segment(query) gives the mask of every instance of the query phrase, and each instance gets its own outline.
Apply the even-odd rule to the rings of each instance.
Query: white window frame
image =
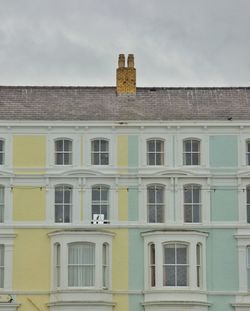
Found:
[[[149,138],[148,140],[147,138],[146,145],[147,150],[146,157],[147,158],[146,160],[147,166],[153,166],[153,167],[157,166],[161,167],[165,165],[165,140],[161,138]],[[157,151],[156,148],[153,152],[148,150],[148,146],[149,142],[152,142],[153,140],[155,145],[159,140],[163,146],[163,147],[162,151]],[[149,164],[149,154],[154,154],[156,158],[157,153],[158,154],[163,155],[161,156],[162,162],[161,164]],[[156,163],[156,159],[155,157],[155,161]]]
[[[158,178],[154,178],[150,179],[148,178],[142,179],[140,187],[139,192],[138,195],[139,195],[138,199],[139,203],[138,202],[139,208],[139,221],[142,223],[147,224],[153,226],[157,226],[162,225],[165,223],[173,223],[174,219],[173,218],[173,210],[170,208],[174,205],[172,205],[172,195],[169,195],[171,187],[171,179],[169,178],[160,177]],[[149,223],[148,220],[148,209],[147,190],[149,185],[159,185],[163,187],[164,187],[164,204],[163,211],[164,217],[163,222],[159,223]]]
[[[48,234],[51,239],[51,246],[52,252],[51,259],[51,263],[54,268],[55,264],[55,245],[60,243],[61,252],[60,256],[61,260],[60,271],[61,279],[60,286],[56,286],[56,272],[52,273],[51,284],[52,290],[63,291],[70,289],[75,290],[79,292],[79,299],[83,294],[79,289],[105,290],[112,287],[112,273],[111,269],[112,265],[112,241],[114,234],[102,231],[95,231],[91,232],[87,231],[78,231],[73,232],[65,231],[55,232]],[[68,246],[74,243],[92,243],[95,247],[95,267],[94,286],[78,287],[72,287],[68,285]],[[108,274],[108,288],[103,286],[103,258],[102,254],[103,250],[103,244],[108,244],[108,257],[109,261],[108,265],[109,269]],[[99,297],[100,291],[95,294]],[[86,294],[88,298],[88,291]]]
[[[68,178],[64,178],[63,180],[58,178],[51,178],[53,179],[49,179],[47,186],[48,186],[47,200],[46,215],[47,222],[54,225],[55,226],[70,226],[74,224],[80,224],[81,222],[81,211],[80,213],[81,203],[80,188],[79,184],[78,179]],[[71,222],[67,223],[61,222],[63,223],[55,222],[55,187],[64,184],[72,187],[72,205],[71,218]]]
[[[109,223],[115,223],[118,219],[118,195],[117,186],[115,182],[115,180],[106,178],[89,178],[84,186],[85,191],[84,194],[83,212],[84,216],[84,223],[86,224],[90,224],[93,226],[99,226],[103,225],[106,226],[106,224],[98,223],[98,224],[93,222],[92,215],[92,190],[93,186],[100,185],[106,186],[109,187],[109,220],[108,218]]]
[[[196,184],[192,183],[193,184],[185,184],[183,188],[183,218],[185,223],[201,223],[202,221],[202,187],[200,184]],[[192,221],[186,221],[185,218],[185,213],[186,205],[187,205],[191,206],[192,210]],[[185,202],[185,192],[189,190],[190,186],[192,189],[192,202]],[[197,203],[193,201],[193,190],[195,186],[198,190],[199,188],[199,195],[200,201]],[[194,205],[199,205],[199,221],[194,221],[194,216],[193,218],[194,210]]]
[[[200,166],[201,164],[201,147],[202,147],[200,139],[192,138],[187,138],[183,140],[183,166],[187,167],[194,166]],[[193,141],[198,142],[198,151],[193,151],[192,148]],[[185,148],[185,144],[186,142],[190,142],[191,144],[191,150],[189,151],[188,152]],[[193,164],[193,156],[195,154],[199,155],[198,156],[198,164]],[[187,164],[186,158],[187,154],[190,154],[191,162],[192,164]]]
[[[146,291],[155,290],[155,289],[160,290],[169,290],[173,289],[178,290],[182,289],[199,290],[206,290],[206,256],[205,252],[206,248],[206,239],[208,234],[202,232],[188,231],[150,231],[152,232],[142,233],[144,240],[144,251],[145,265],[144,270],[145,280],[144,287]],[[189,275],[189,282],[188,286],[163,286],[163,255],[164,245],[173,243],[184,244],[188,246],[188,253]],[[149,244],[155,244],[155,252],[156,256],[155,260],[156,270],[156,274],[155,287],[150,287],[150,279],[148,271],[149,271],[148,267],[150,266],[149,257]],[[203,274],[202,282],[200,287],[197,286],[196,269],[197,269],[196,256],[196,246],[199,242],[202,246],[203,253],[202,258],[202,276]],[[165,295],[166,291],[162,293]]]
[[[80,167],[81,163],[81,138],[80,134],[70,134],[62,132],[62,133],[53,134],[51,133],[48,134],[47,147],[47,167],[53,168],[57,170],[61,169],[59,170],[71,169],[74,167]],[[61,140],[62,139],[67,140],[71,140],[72,142],[72,164],[68,165],[57,165],[55,162],[55,143],[57,140]]]
[[[100,168],[104,169],[109,167],[114,166],[116,155],[116,145],[115,140],[113,135],[109,134],[104,134],[97,133],[95,134],[86,134],[85,137],[85,144],[83,152],[84,152],[84,157],[86,161],[86,165],[95,168]],[[107,165],[93,165],[91,160],[92,154],[92,148],[91,150],[92,145],[92,141],[96,139],[102,139],[108,141],[109,151],[109,164]]]
[[[179,133],[176,137],[176,145],[175,150],[176,158],[176,165],[183,168],[188,169],[186,170],[195,168],[200,169],[204,168],[209,167],[209,145],[208,136],[204,134],[202,135],[198,135],[195,133],[191,133],[188,135]],[[187,140],[196,140],[200,141],[200,164],[198,165],[184,165],[183,157],[184,151],[184,141]],[[182,128],[183,131],[185,131],[185,128]]]
[[[100,221],[103,221],[103,223],[109,223],[110,215],[110,187],[106,185],[102,184],[95,184],[97,185],[93,185],[91,191],[91,213],[92,223],[95,223],[94,214],[98,214],[101,215],[104,213],[93,213],[93,205],[96,205],[100,207],[104,205],[107,206],[107,210],[106,213],[108,217],[107,216],[107,220],[105,217]],[[100,189],[100,197],[101,195],[101,190],[103,189],[107,190],[107,201],[102,200],[102,198],[99,199],[101,200],[93,200],[93,189],[95,188]],[[97,220],[96,225],[98,221],[99,220]],[[103,203],[107,202],[106,203],[106,204]]]
[[[67,191],[67,188],[70,189],[70,193],[71,199],[69,203],[65,203],[63,199],[63,201],[61,204],[56,202],[55,200],[54,204],[54,213],[55,211],[54,222],[56,223],[70,223],[72,222],[73,204],[73,189],[72,185],[69,185],[64,183],[62,184],[55,185],[55,198],[56,200],[56,191],[59,187],[60,188],[62,189],[63,197],[65,196],[65,191]],[[57,205],[61,205],[63,210],[62,209],[63,219],[61,222],[60,221],[56,221],[56,213]],[[69,208],[69,221],[65,221],[65,209],[68,204]]]
[[[12,138],[10,134],[0,134],[0,141],[1,139],[4,143],[4,157],[3,164],[0,164],[1,169],[2,168],[6,168],[11,166],[12,162],[12,158],[13,154],[12,149]]]
[[[170,147],[172,143],[172,136],[168,134],[163,135],[162,133],[152,132],[150,134],[145,132],[139,136],[139,161],[138,166],[153,170],[156,169],[162,169],[162,168],[171,166],[173,160],[172,157],[172,152]],[[151,140],[159,140],[163,142],[164,146],[164,152],[163,165],[148,165],[147,162],[147,142]]]
[[[72,166],[73,162],[73,151],[74,147],[73,144],[73,140],[68,138],[62,137],[63,138],[58,138],[54,140],[54,162],[55,166]],[[64,147],[65,141],[70,142],[71,144],[71,151],[65,151]],[[57,154],[60,154],[58,153],[62,154],[63,162],[62,164],[57,163]],[[63,145],[63,147],[61,151],[57,150],[56,148],[57,142],[58,142],[61,141]],[[70,163],[65,163],[65,154],[67,154],[71,155],[70,159],[71,159]]]
[[[110,141],[108,139],[100,138],[94,138],[96,139],[92,139],[91,142],[91,165],[96,166],[109,166],[110,158]],[[108,155],[108,159],[107,164],[103,164],[101,163],[102,159],[102,154],[106,154]],[[102,141],[107,143],[107,150],[103,151],[100,149],[101,143]],[[96,150],[92,148],[93,146],[95,141],[98,141],[98,143],[99,148],[96,152]],[[98,154],[98,163],[94,163],[94,159],[93,155],[95,154]]]
[[[185,226],[198,226],[202,223],[203,224],[209,224],[211,223],[210,216],[210,204],[211,188],[209,180],[206,178],[179,178],[178,181],[176,199],[176,223],[178,223]],[[189,184],[193,184],[201,186],[201,221],[198,223],[190,223],[184,222],[184,186]]]
[[[12,288],[12,282],[13,264],[12,266],[13,260],[14,239],[16,236],[16,234],[10,233],[1,233],[0,231],[0,244],[5,246],[4,247],[4,287],[0,289],[4,294],[5,290],[7,292],[11,290]]]
[[[160,183],[156,184],[151,184],[147,185],[147,222],[150,223],[164,223],[165,219],[165,206],[166,208],[165,199],[166,192],[165,187],[165,185],[159,184]],[[160,187],[163,192],[163,202],[161,203],[157,203],[156,201],[152,203],[149,203],[148,197],[149,198],[148,192],[149,188],[152,188],[153,186],[155,191],[158,186],[159,189]],[[161,206],[163,218],[162,217],[162,221],[156,221],[154,222],[150,221],[149,216],[149,206],[153,204],[155,212],[154,210],[157,219],[157,210],[156,212],[157,207],[155,206],[159,205]]]
[[[238,253],[238,259],[239,279],[239,292],[250,292],[250,284],[248,284],[247,273],[247,255],[248,257],[247,250],[249,246],[250,248],[250,230],[248,229],[238,229],[238,233],[233,236],[237,239]],[[250,297],[249,297],[247,302],[250,303]]]
[[[2,158],[2,164],[0,161],[0,166],[4,166],[5,164],[5,157],[6,159],[5,152],[5,139],[2,139],[0,136],[0,143],[2,143],[2,150],[0,150],[0,155],[3,155],[1,156]]]

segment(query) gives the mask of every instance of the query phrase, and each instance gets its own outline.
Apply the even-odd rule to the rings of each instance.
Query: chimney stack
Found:
[[[116,77],[116,90],[118,95],[125,94],[136,94],[136,70],[134,67],[134,56],[133,54],[129,54],[127,60],[127,67],[125,67],[125,55],[120,53],[118,61],[118,65]]]

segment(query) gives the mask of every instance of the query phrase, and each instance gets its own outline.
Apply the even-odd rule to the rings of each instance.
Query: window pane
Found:
[[[71,165],[72,163],[72,153],[64,153],[64,163],[62,164],[67,165]]]
[[[148,208],[148,220],[150,223],[154,223],[156,222],[155,207],[154,205],[149,205]]]
[[[101,214],[100,207],[100,205],[92,205],[92,215],[97,214]]]
[[[157,213],[157,222],[163,222],[164,217],[163,212],[163,206],[161,205],[156,205]]]
[[[248,290],[250,290],[250,269],[247,269],[247,278],[248,286]]]
[[[100,188],[92,188],[92,201],[100,201]]]
[[[163,154],[159,153],[156,153],[155,156],[155,165],[163,165]]]
[[[155,193],[155,188],[153,187],[148,187],[148,203],[154,203],[156,202]]]
[[[101,165],[108,165],[109,163],[109,154],[107,153],[101,153],[100,157],[101,155]]]
[[[2,153],[0,153],[0,165],[3,165],[4,163],[4,154]]]
[[[177,266],[177,286],[187,286],[187,266]]]
[[[250,265],[250,247],[247,247],[247,263],[249,267]]]
[[[63,188],[59,187],[57,189],[56,187],[55,194],[55,203],[63,203]]]
[[[101,214],[105,215],[104,216],[105,221],[106,220],[109,219],[108,214],[108,206],[106,205],[101,205],[101,212],[100,210]]]
[[[4,204],[4,187],[0,186],[0,204]]]
[[[247,152],[250,152],[250,142],[247,142]]]
[[[250,204],[248,204],[247,207],[247,223],[250,223]]]
[[[71,220],[70,209],[70,205],[64,205],[64,221],[65,223],[69,223]]]
[[[108,141],[102,140],[101,141],[101,151],[105,151],[108,152]]]
[[[146,164],[151,165],[155,165],[156,164],[155,161],[156,161],[155,158],[155,153],[148,153],[148,163]]]
[[[187,203],[192,203],[192,189],[191,191],[190,187],[184,187],[184,202]]]
[[[200,214],[200,205],[193,205],[193,222],[200,222],[201,219]]]
[[[102,186],[101,191],[101,200],[104,201],[108,201],[108,189],[107,188],[103,188]]]
[[[150,264],[155,264],[155,246],[156,245],[152,244],[150,246]]]
[[[175,266],[164,266],[163,271],[163,285],[166,286],[176,286],[175,281]]]
[[[164,263],[167,264],[174,264],[175,262],[175,245],[169,244],[164,247],[165,256],[164,257]]]
[[[247,165],[250,165],[250,153],[248,153],[247,156]]]
[[[163,203],[163,193],[164,193],[162,188],[158,187],[156,187],[156,202],[159,203]]]
[[[192,165],[191,158],[191,153],[185,153],[184,156],[184,165]]]
[[[184,142],[184,151],[187,152],[191,152],[191,142],[192,141],[188,140]]]
[[[69,151],[67,152],[72,151],[72,141],[68,140],[64,140],[64,151]]]
[[[179,245],[176,247],[177,259],[177,264],[186,264],[187,262],[187,248],[188,247]]]
[[[99,152],[100,151],[99,148],[100,150],[99,146],[100,144],[99,140],[94,140],[94,142],[93,140],[91,144],[92,148],[92,151]]]
[[[4,151],[4,141],[0,140],[0,152]]]
[[[200,203],[200,188],[196,186],[194,186],[193,189],[193,203]]]
[[[198,141],[193,140],[192,143],[192,151],[195,152],[199,152],[200,150],[200,142]]]
[[[63,205],[56,205],[55,208],[55,222],[63,222]]]
[[[192,161],[191,165],[199,165],[199,153],[192,153]]]
[[[155,152],[155,141],[153,140],[151,140],[147,142],[147,151],[151,152]]]
[[[184,221],[187,222],[192,222],[192,205],[184,205]]]
[[[55,142],[55,147],[56,151],[63,151],[63,140],[59,140]]]
[[[247,203],[250,204],[250,188],[247,188]]]
[[[156,140],[156,151],[159,152],[163,152],[163,142],[159,140]]]
[[[64,203],[71,203],[71,192],[72,192],[71,188],[65,188],[64,193]]]
[[[63,154],[61,153],[56,153],[55,156],[55,160],[57,165],[63,165],[64,164],[63,161]]]
[[[92,153],[91,160],[93,165],[99,165],[100,164],[99,157],[99,153]]]

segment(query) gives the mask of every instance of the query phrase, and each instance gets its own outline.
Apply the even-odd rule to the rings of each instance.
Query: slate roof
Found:
[[[64,87],[0,86],[0,120],[65,120],[72,121],[77,120],[81,121],[108,120],[196,120],[227,120],[228,116],[235,120],[250,120],[250,87],[212,88],[137,88],[137,95],[116,95],[116,87]]]

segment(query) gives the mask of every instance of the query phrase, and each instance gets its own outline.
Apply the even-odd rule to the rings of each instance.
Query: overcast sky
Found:
[[[134,53],[137,72],[137,86],[250,86],[250,0],[90,0],[0,0],[0,85],[115,85],[115,71],[119,53]]]

